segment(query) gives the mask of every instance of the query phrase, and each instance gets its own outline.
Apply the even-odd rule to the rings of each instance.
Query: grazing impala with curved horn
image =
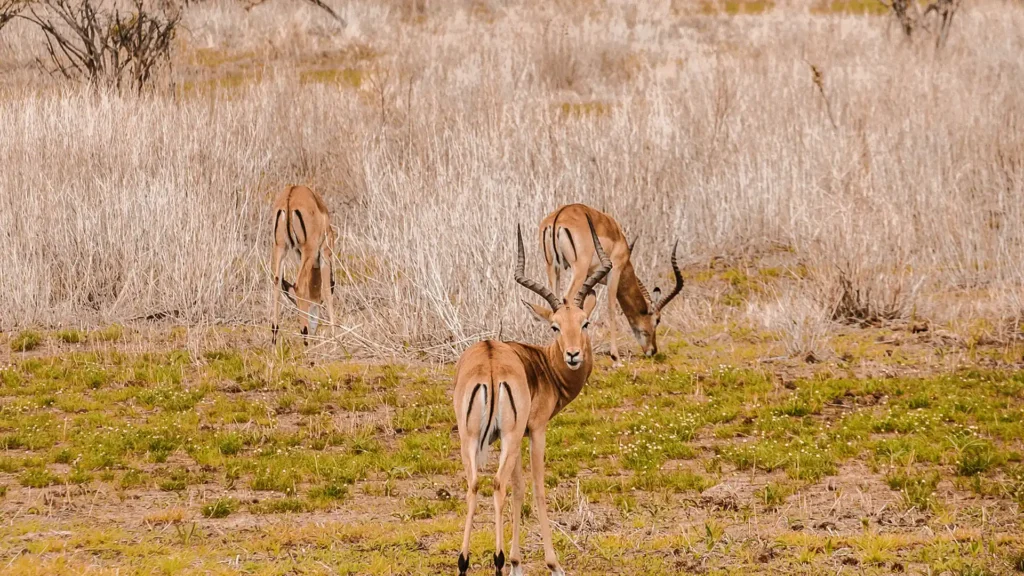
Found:
[[[327,309],[332,331],[335,321],[332,299],[335,285],[333,270],[333,246],[336,239],[334,231],[331,227],[329,210],[318,193],[304,186],[290,186],[277,195],[272,205],[274,216],[274,241],[271,264],[274,281],[272,297],[272,342],[276,343],[279,326],[280,306],[282,292],[300,312],[300,326],[304,344],[307,336],[316,330],[317,312],[314,307],[324,303]],[[281,274],[282,260],[290,253],[296,254],[300,262],[295,284],[289,283]],[[330,280],[328,290],[323,289],[323,267],[327,268],[327,276]]]
[[[683,279],[676,260],[677,241],[672,251],[671,264],[675,282],[673,289],[662,298],[660,288],[654,288],[653,299],[636,274],[631,258],[636,239],[628,245],[620,226],[611,216],[583,204],[563,205],[540,222],[540,242],[546,261],[549,284],[557,293],[562,270],[572,269],[572,278],[565,295],[576,293],[591,272],[600,265],[595,249],[596,244],[587,229],[588,223],[593,222],[597,237],[613,263],[613,268],[607,280],[608,290],[608,318],[610,334],[610,354],[616,365],[619,360],[615,331],[614,304],[617,300],[638,342],[648,357],[657,353],[656,331],[661,319],[661,312],[680,292],[683,286]]]
[[[510,576],[523,575],[519,539],[520,519],[525,489],[520,456],[522,439],[528,434],[530,440],[531,470],[546,563],[553,576],[563,576],[553,545],[546,507],[544,477],[545,434],[548,422],[580,393],[591,372],[593,364],[591,344],[588,332],[589,318],[596,302],[592,289],[612,269],[612,263],[602,251],[592,224],[590,229],[601,265],[583,281],[573,300],[561,300],[544,286],[525,277],[525,258],[521,230],[517,229],[517,262],[514,280],[547,300],[547,306],[525,303],[537,319],[550,325],[555,340],[545,347],[514,342],[482,341],[466,349],[456,367],[454,401],[463,462],[468,481],[467,500],[468,511],[458,565],[460,575],[465,575],[469,567],[469,544],[477,497],[479,470],[486,461],[487,446],[500,438],[501,448],[494,482],[495,526],[496,547],[494,558],[495,573],[501,575],[504,564],[502,517],[507,488],[512,487],[512,541],[509,559],[511,565]]]

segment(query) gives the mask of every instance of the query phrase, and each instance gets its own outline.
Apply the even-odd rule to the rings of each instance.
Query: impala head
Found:
[[[596,304],[596,298],[591,291],[585,299],[581,309],[573,303],[565,303],[556,310],[552,310],[544,305],[534,304],[524,301],[537,320],[549,324],[556,344],[561,352],[567,367],[576,371],[583,363],[584,350],[589,346],[589,318]]]
[[[675,284],[671,292],[663,297],[659,287],[655,287],[652,294],[648,294],[646,289],[637,278],[637,282],[647,304],[645,309],[639,314],[627,318],[635,338],[648,357],[655,355],[658,351],[656,335],[661,318],[661,314],[667,304],[679,294],[683,286],[683,279],[677,263],[676,251],[678,246],[678,240],[672,251],[671,263]],[[636,239],[630,245],[630,253],[632,254]]]
[[[577,371],[582,365],[590,345],[588,331],[590,321],[589,318],[596,304],[593,288],[611,269],[612,263],[603,251],[589,216],[588,223],[602,266],[586,279],[573,301],[559,300],[546,286],[525,278],[525,258],[521,229],[517,228],[518,251],[515,278],[517,282],[541,296],[547,301],[548,307],[524,302],[538,320],[549,324],[557,345],[568,368]]]

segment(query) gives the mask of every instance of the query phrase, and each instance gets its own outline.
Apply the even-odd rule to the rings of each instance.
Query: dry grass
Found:
[[[784,345],[787,354],[812,361],[824,359],[830,352],[828,345],[829,336],[832,330],[832,323],[829,310],[808,294],[794,290],[789,290],[773,299],[763,302],[759,301],[751,303],[748,309],[748,315],[761,321],[763,328],[776,335]]]
[[[315,9],[277,1],[246,10],[216,0],[189,8],[172,75],[147,97],[97,95],[41,77],[32,62],[43,46],[16,20],[0,34],[0,199],[0,301],[2,329],[41,324],[123,321],[163,313],[187,323],[265,323],[269,242],[267,206],[272,193],[289,182],[310,183],[323,192],[335,213],[343,275],[340,344],[352,352],[399,353],[413,351],[444,358],[503,323],[506,336],[522,336],[529,328],[510,274],[512,230],[516,221],[530,227],[559,202],[584,201],[613,213],[632,235],[641,232],[640,270],[649,284],[665,274],[670,241],[679,237],[684,258],[694,265],[722,255],[784,249],[806,275],[766,316],[801,323],[798,302],[835,311],[832,320],[859,321],[914,316],[952,325],[984,319],[1007,330],[1018,316],[1024,224],[1024,60],[1024,8],[987,1],[965,7],[940,58],[928,42],[906,44],[882,17],[810,13],[805,6],[775,7],[755,16],[704,16],[699,4],[659,2],[626,7],[616,3],[349,3],[338,8],[350,26],[343,29]],[[700,303],[676,306],[665,322],[681,330],[723,319],[694,313]],[[536,247],[528,255],[532,272],[542,275]],[[972,294],[949,304],[950,293]]]

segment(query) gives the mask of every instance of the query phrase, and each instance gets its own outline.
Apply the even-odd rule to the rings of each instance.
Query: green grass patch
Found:
[[[13,337],[10,343],[10,349],[14,352],[27,352],[39,348],[43,341],[43,337],[39,332],[32,330],[23,330]]]
[[[84,331],[75,329],[65,329],[57,332],[57,338],[65,344],[79,344],[85,342],[87,339],[87,335]]]
[[[124,327],[118,324],[113,324],[109,326],[92,332],[92,337],[96,340],[102,342],[117,342],[123,340],[125,333]]]
[[[239,504],[237,500],[232,498],[221,498],[202,506],[201,512],[204,517],[213,519],[220,518],[224,518],[237,511]]]
[[[291,497],[282,498],[262,501],[249,506],[249,511],[254,514],[262,515],[269,514],[296,513],[308,512],[315,509],[310,503],[302,499]]]
[[[934,495],[941,476],[936,472],[921,473],[899,472],[893,472],[886,477],[886,482],[891,489],[899,491],[906,509],[915,508],[922,511],[930,510],[935,503]]]
[[[59,478],[44,468],[34,468],[25,471],[20,475],[19,480],[22,486],[30,488],[43,488],[57,483]]]

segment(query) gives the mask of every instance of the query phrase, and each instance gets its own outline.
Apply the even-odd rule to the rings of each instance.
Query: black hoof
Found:
[[[468,570],[470,564],[468,555],[464,556],[460,553],[458,560],[459,575],[464,576]]]
[[[500,553],[494,555],[494,559],[495,571],[496,576],[502,576],[502,572],[505,561],[505,557],[503,551],[498,552]]]

